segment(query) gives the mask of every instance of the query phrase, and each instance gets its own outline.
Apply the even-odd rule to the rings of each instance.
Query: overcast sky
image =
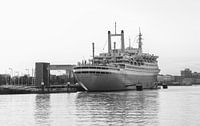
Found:
[[[14,71],[27,72],[24,70],[34,68],[35,62],[43,61],[44,62],[49,62],[52,64],[75,64],[83,59],[91,58],[92,54],[92,42],[95,42],[95,52],[96,54],[107,51],[107,44],[104,46],[107,41],[107,31],[110,30],[114,33],[114,22],[117,21],[117,28],[118,32],[123,29],[125,33],[125,43],[128,47],[128,39],[130,36],[132,46],[136,47],[138,45],[134,41],[135,36],[138,34],[138,29],[140,26],[143,36],[143,46],[144,52],[152,53],[159,56],[158,62],[161,70],[161,74],[168,74],[179,75],[181,70],[185,68],[189,68],[193,71],[200,72],[200,0],[70,0],[72,1],[64,0],[0,0],[0,44],[1,42],[0,56],[1,60],[0,65],[0,73],[10,73],[9,68],[13,68]],[[121,45],[118,41],[117,46]]]

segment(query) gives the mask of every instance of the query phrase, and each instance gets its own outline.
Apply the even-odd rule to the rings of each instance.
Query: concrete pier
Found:
[[[0,94],[29,94],[46,93],[66,93],[77,92],[80,86],[77,84],[72,84],[68,85],[52,85],[48,87],[44,87],[43,90],[41,87],[33,86],[28,86],[20,85],[22,86],[14,85],[1,85],[0,88]]]

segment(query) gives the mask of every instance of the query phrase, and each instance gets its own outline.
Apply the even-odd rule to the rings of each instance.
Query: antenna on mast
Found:
[[[139,38],[138,48],[141,53],[142,51],[142,36],[141,31],[139,26],[139,36],[138,40]]]
[[[116,21],[115,23],[115,35],[116,33]]]
[[[141,31],[139,26],[139,34],[141,34]]]
[[[131,40],[129,35],[129,49],[131,46]]]
[[[93,56],[92,64],[94,64],[94,58],[95,48],[94,41],[92,44],[92,58]]]

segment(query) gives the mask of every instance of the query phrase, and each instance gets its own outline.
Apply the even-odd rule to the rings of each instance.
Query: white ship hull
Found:
[[[82,85],[85,90],[90,91],[109,91],[128,90],[132,90],[136,89],[136,86],[141,85],[143,89],[153,89],[157,88],[156,81],[158,72],[154,72],[142,71],[136,71],[124,69],[107,70],[97,69],[75,69],[74,71],[76,79],[78,80],[78,82]]]
[[[107,91],[128,90],[135,89],[138,87],[145,89],[152,89],[157,88],[156,81],[157,83],[157,76],[160,70],[158,69],[157,58],[159,57],[152,54],[147,53],[143,53],[142,48],[142,35],[139,29],[138,42],[138,48],[134,48],[130,46],[125,48],[124,36],[124,32],[125,31],[121,30],[121,34],[117,34],[115,28],[115,34],[111,34],[108,30],[108,53],[101,53],[97,56],[94,55],[94,42],[93,45],[93,58],[90,60],[88,65],[85,60],[78,64],[78,66],[73,69],[76,78],[79,83],[85,90],[90,91]],[[121,48],[116,50],[116,43],[114,43],[114,49],[111,48],[111,37],[115,37],[120,35],[121,39]]]

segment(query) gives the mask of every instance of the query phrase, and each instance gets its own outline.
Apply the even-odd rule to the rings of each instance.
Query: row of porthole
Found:
[[[100,67],[76,67],[73,69],[108,69],[110,68]]]
[[[107,69],[112,70],[120,70],[118,69],[112,68],[100,67],[76,67],[73,69],[104,69],[109,70]]]
[[[131,67],[128,66],[127,68],[131,69],[144,70],[148,70],[150,73],[150,71],[153,72],[157,70],[155,69],[151,69],[143,68]]]
[[[111,74],[111,72],[105,72],[93,71],[79,71],[74,73],[77,73],[75,74],[87,73],[100,74]]]

